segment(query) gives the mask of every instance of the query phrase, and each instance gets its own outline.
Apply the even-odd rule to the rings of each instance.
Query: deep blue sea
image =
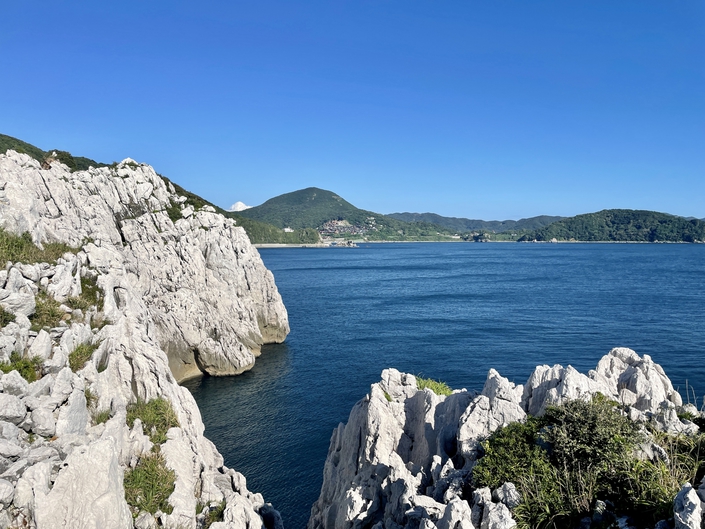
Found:
[[[259,250],[264,262],[272,272],[289,313],[291,332],[284,345],[266,346],[254,369],[240,376],[228,378],[203,377],[186,383],[199,404],[208,435],[224,456],[226,464],[247,476],[249,490],[261,492],[282,514],[287,529],[305,528],[312,504],[318,497],[331,432],[387,367],[446,381],[452,388],[480,389],[491,366],[516,383],[524,383],[536,364],[569,364],[586,373],[614,346],[627,346],[658,361],[684,396],[686,381],[696,390],[699,399],[705,392],[705,245],[614,244],[408,243],[364,245],[353,249],[280,248]]]

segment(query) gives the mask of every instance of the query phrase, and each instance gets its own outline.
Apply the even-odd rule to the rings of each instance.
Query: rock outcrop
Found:
[[[41,377],[30,384],[16,370],[0,376],[0,527],[59,528],[200,528],[213,508],[223,512],[211,528],[281,528],[281,517],[261,496],[248,490],[244,476],[226,467],[214,445],[203,436],[204,427],[193,397],[177,381],[204,372],[216,375],[237,374],[251,367],[263,343],[283,341],[289,329],[287,315],[271,275],[241,228],[206,205],[197,211],[151,168],[128,159],[113,167],[74,172],[55,161],[47,170],[26,155],[10,151],[0,155],[0,227],[14,234],[26,233],[39,246],[62,241],[73,248],[53,263],[7,263],[0,272],[0,307],[14,318],[0,329],[0,363],[21,359]],[[165,512],[138,512],[125,499],[124,476],[157,453],[175,479]],[[168,429],[165,442],[153,443],[138,418],[129,428],[126,414],[130,404],[165,399],[172,408],[179,426]],[[90,288],[97,292],[95,301],[76,306]],[[37,325],[38,313],[54,318],[53,323]]]
[[[675,409],[683,403],[662,368],[646,355],[642,357],[627,348],[616,348],[603,357],[595,370],[585,375],[568,366],[538,366],[524,385],[516,386],[491,369],[481,393],[462,390],[445,397],[436,395],[430,389],[418,390],[415,377],[392,369],[383,370],[381,381],[372,385],[370,393],[355,405],[346,424],[341,424],[334,430],[325,466],[321,494],[313,506],[308,529],[344,529],[372,527],[376,529],[422,528],[427,529],[511,528],[517,525],[510,513],[522,500],[514,484],[506,483],[496,490],[472,489],[470,477],[474,466],[481,455],[480,443],[499,427],[525,419],[528,414],[541,416],[547,407],[575,399],[589,400],[598,392],[627,406],[630,418],[651,423],[671,433],[692,433],[698,430],[694,424],[678,419]],[[700,516],[700,504],[694,489],[688,485],[675,503],[681,507],[683,528]]]
[[[117,320],[122,314],[148,325],[150,338],[166,352],[174,375],[178,380],[204,372],[214,375],[237,374],[252,367],[263,343],[282,342],[289,331],[287,314],[270,273],[264,266],[243,230],[208,206],[196,211],[163,179],[150,167],[127,159],[113,167],[71,173],[57,161],[44,171],[30,156],[9,151],[0,157],[0,227],[17,234],[28,232],[35,243],[62,242],[82,249],[80,263],[63,263],[56,268],[47,289],[60,302],[80,291],[80,276],[88,269],[96,271],[109,304],[105,308],[106,318]],[[24,282],[48,275],[34,263],[8,270],[3,305],[15,313],[29,314],[34,310],[31,293]],[[173,223],[168,213],[180,217]]]

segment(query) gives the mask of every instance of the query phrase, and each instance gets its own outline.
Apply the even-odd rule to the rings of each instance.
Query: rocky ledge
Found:
[[[289,331],[287,315],[272,277],[242,229],[207,206],[197,210],[150,167],[128,159],[111,167],[74,172],[56,161],[46,168],[23,153],[0,154],[0,227],[41,247],[60,242],[69,250],[52,262],[9,262],[0,271],[0,361],[5,372],[0,379],[0,527],[109,529],[114,528],[281,528],[280,515],[260,495],[248,491],[244,476],[226,467],[214,445],[203,436],[204,428],[195,400],[177,381],[204,372],[215,375],[237,374],[252,367],[263,343],[283,341]],[[148,463],[165,472],[166,497],[145,507],[152,498],[137,478]],[[158,417],[135,411],[154,404]],[[126,480],[133,482],[130,502],[126,502]]]
[[[308,529],[400,529],[507,529],[518,525],[511,514],[523,500],[513,483],[504,483],[495,490],[473,486],[473,470],[483,455],[483,443],[499,428],[544,414],[547,408],[578,399],[589,402],[598,393],[616,402],[622,415],[652,429],[690,437],[699,431],[693,422],[679,419],[678,412],[687,411],[691,417],[700,415],[693,405],[685,406],[661,367],[648,356],[641,357],[630,349],[616,348],[602,358],[596,369],[585,375],[568,366],[538,366],[524,385],[515,385],[492,369],[481,392],[458,390],[447,396],[439,396],[430,389],[418,390],[416,377],[390,369],[383,371],[381,381],[372,385],[370,393],[355,405],[346,424],[340,424],[332,434],[320,497],[313,506]],[[658,523],[656,527],[701,528],[705,484],[697,490],[685,482],[674,500],[673,518]],[[641,459],[655,460],[666,457],[659,445],[646,437],[639,450]],[[580,527],[607,527],[603,520],[596,522],[595,515],[582,521]],[[614,519],[618,527],[630,527],[629,518]]]

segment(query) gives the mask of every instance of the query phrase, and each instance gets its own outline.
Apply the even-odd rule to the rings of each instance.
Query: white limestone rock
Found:
[[[603,380],[609,387],[609,395],[620,400],[634,400],[632,406],[641,411],[656,412],[663,401],[672,402],[675,406],[682,406],[682,399],[671,383],[660,365],[654,363],[650,356],[646,355],[642,357],[632,350],[627,348],[615,348],[601,359],[594,373],[593,378]]]
[[[4,393],[21,397],[27,394],[29,383],[21,376],[17,370],[13,370],[8,373],[3,375],[1,380],[2,390]]]
[[[524,386],[522,401],[522,406],[529,415],[539,416],[543,414],[547,406],[560,404],[566,401],[578,399],[589,400],[595,393],[599,392],[612,397],[611,389],[607,385],[578,372],[571,366],[564,368],[558,364],[552,367],[544,365],[536,368]]]
[[[20,424],[24,419],[26,415],[26,409],[23,403],[17,396],[5,393],[0,393],[0,421],[6,421],[16,425]]]
[[[0,504],[6,507],[11,503],[14,497],[15,488],[11,482],[5,479],[0,479]]]
[[[28,282],[17,268],[13,267],[9,270],[7,281],[4,288],[0,290],[0,305],[6,310],[16,315],[20,314],[26,316],[34,314],[36,307],[35,296],[33,291]]]
[[[76,434],[81,435],[85,433],[89,418],[84,391],[76,388],[71,394],[66,405],[60,408],[59,415],[56,424],[56,434],[60,436],[67,434]]]
[[[674,513],[675,529],[700,529],[703,511],[701,502],[696,491],[689,483],[685,483],[677,495],[674,502]]]
[[[46,171],[25,155],[9,151],[0,160],[0,180],[5,182],[5,200],[0,206],[0,223],[8,230],[17,233],[28,231],[36,243],[59,241],[83,247],[86,263],[100,272],[105,287],[108,318],[117,310],[143,314],[151,323],[151,336],[168,355],[173,373],[179,379],[199,374],[199,365],[211,374],[236,374],[252,367],[263,343],[283,341],[289,329],[287,315],[270,272],[265,268],[242,228],[206,207],[173,224],[164,210],[173,203],[182,201],[149,166],[124,161],[115,168],[92,169],[72,173],[56,162]],[[79,257],[67,255],[55,266],[47,285],[48,291],[61,302],[80,291]],[[16,285],[15,275],[28,282],[18,270],[7,275]],[[34,268],[28,275],[37,276]]]
[[[496,489],[492,492],[492,498],[494,502],[502,503],[510,509],[513,509],[521,503],[521,496],[514,484],[510,482],[506,482],[500,487]]]
[[[24,451],[19,444],[9,441],[5,439],[0,439],[0,456],[11,459],[18,458]]]
[[[470,468],[479,455],[478,451],[480,442],[484,440],[498,428],[513,422],[523,421],[527,415],[520,405],[520,389],[498,374],[495,370],[491,369],[488,375],[482,394],[474,398],[460,419],[457,439],[458,443],[458,451],[465,459],[466,468]]]
[[[13,503],[15,507],[21,510],[31,519],[35,517],[35,509],[36,505],[35,500],[37,496],[43,496],[49,492],[52,466],[51,462],[47,461],[42,461],[31,466],[25,470],[16,485]]]
[[[38,357],[43,361],[49,359],[52,351],[52,342],[50,334],[42,329],[39,332],[29,349],[27,357],[32,358]]]
[[[476,526],[472,522],[472,512],[470,507],[467,502],[459,499],[454,499],[446,505],[445,511],[442,517],[435,524],[438,529],[476,529]]]
[[[482,529],[511,529],[517,525],[506,505],[502,503],[497,503],[487,502],[484,506],[484,510],[482,523],[480,527]]]
[[[108,527],[129,529],[133,528],[132,517],[124,497],[123,483],[123,472],[119,465],[116,451],[112,441],[107,439],[96,441],[80,450],[75,450],[65,461],[66,465],[59,473],[52,489],[45,495],[36,494],[35,505],[37,529],[51,529],[57,527],[70,527],[78,529],[100,529]]]

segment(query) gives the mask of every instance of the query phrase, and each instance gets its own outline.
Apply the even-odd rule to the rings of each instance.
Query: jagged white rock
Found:
[[[333,432],[324,471],[321,493],[311,512],[307,529],[345,529],[372,525],[381,529],[414,527],[437,528],[507,529],[516,525],[510,511],[522,501],[519,493],[510,482],[491,493],[489,488],[471,490],[469,478],[476,459],[482,455],[480,443],[499,427],[517,421],[523,421],[528,414],[541,415],[549,405],[556,405],[572,399],[589,399],[598,392],[631,406],[636,420],[649,420],[657,427],[674,432],[691,433],[696,426],[678,419],[675,410],[680,398],[662,369],[648,356],[640,357],[629,349],[615,348],[601,359],[596,370],[584,375],[569,366],[538,366],[524,385],[516,386],[491,369],[482,392],[457,391],[446,397],[433,394],[430,390],[417,391],[414,377],[391,369],[383,371],[381,382],[373,384],[368,395],[354,406],[346,424],[340,424]],[[692,486],[690,491],[682,492],[683,516],[700,506]],[[700,518],[697,512],[691,518]]]
[[[138,517],[140,526],[153,526],[197,528],[196,503],[226,501],[225,520],[219,527],[281,528],[281,516],[258,494],[249,493],[243,476],[226,467],[215,446],[203,436],[204,426],[192,395],[176,381],[205,371],[213,375],[234,374],[250,368],[264,343],[283,341],[289,331],[287,314],[272,278],[242,229],[210,208],[184,208],[175,223],[166,211],[173,213],[185,200],[150,167],[126,160],[115,167],[73,172],[55,161],[47,170],[25,155],[10,151],[0,155],[0,227],[17,234],[28,232],[37,245],[61,241],[81,250],[64,254],[56,263],[13,263],[0,272],[0,305],[15,315],[15,321],[0,329],[0,361],[7,361],[13,352],[41,360],[42,379],[27,385],[10,373],[5,392],[0,378],[0,435],[8,444],[3,450],[17,461],[6,460],[0,480],[0,526],[43,528],[62,526],[80,528],[133,527],[133,519],[124,497],[123,477],[153,446],[138,419],[130,430],[125,423],[128,404],[160,397],[169,401],[181,426],[168,431],[169,440],[160,448],[167,464],[176,474],[175,490],[168,500],[174,511]],[[60,303],[65,316],[55,327],[32,333],[29,322],[40,290]],[[95,281],[101,294],[99,305],[86,311],[69,309],[70,298],[81,295],[84,279]],[[69,356],[81,343],[96,346],[86,365],[74,373],[68,365]],[[100,411],[112,416],[105,424],[95,425],[91,415]]]

